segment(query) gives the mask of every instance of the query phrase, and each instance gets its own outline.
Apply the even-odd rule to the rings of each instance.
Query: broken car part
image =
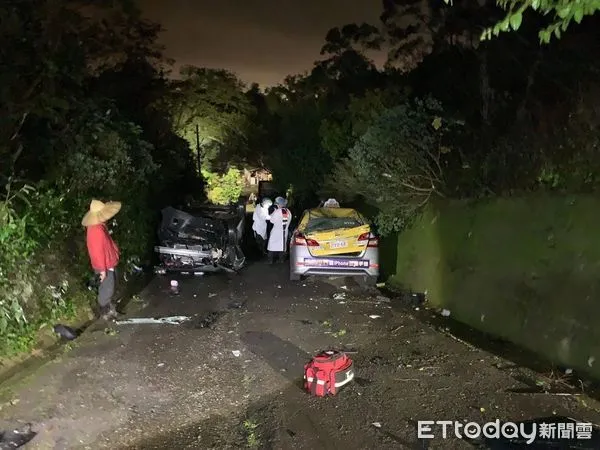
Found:
[[[241,269],[245,263],[245,257],[241,249],[244,227],[245,211],[237,205],[229,207],[205,206],[189,212],[181,211],[171,207],[162,210],[162,220],[158,233],[160,245],[154,248],[160,262],[155,268],[155,274],[165,274],[170,272],[201,274],[205,272],[235,272]]]
[[[190,316],[169,316],[171,317],[153,318],[133,318],[117,321],[116,322],[117,325],[130,324],[166,324],[179,325],[190,320]]]

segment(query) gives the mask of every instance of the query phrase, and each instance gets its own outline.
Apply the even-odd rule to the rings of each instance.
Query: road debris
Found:
[[[238,350],[233,350],[232,353],[235,357],[239,357],[241,356],[241,352]]]
[[[334,293],[333,295],[333,299],[336,300],[345,300],[346,298],[346,293]]]
[[[23,446],[32,440],[37,434],[36,432],[32,431],[32,424],[26,424],[25,426],[19,429],[15,429],[7,431],[0,431],[0,449],[14,449],[19,448]]]
[[[118,325],[131,324],[164,324],[179,325],[190,320],[190,316],[169,316],[171,317],[153,318],[132,318],[118,321],[114,322]]]
[[[177,280],[171,280],[170,283],[170,291],[172,295],[179,295],[180,293],[179,284]]]
[[[218,295],[214,293],[209,293],[208,296],[208,298],[212,298]]]
[[[65,325],[60,324],[56,324],[53,328],[54,332],[60,336],[62,338],[66,340],[73,340],[77,338],[79,334],[77,331],[70,327]]]
[[[373,319],[377,319],[383,317],[380,315],[369,315],[369,318]]]
[[[387,296],[378,295],[375,300],[378,302],[382,302],[389,303],[391,302],[390,298],[386,297]]]
[[[444,309],[441,311],[441,315],[445,317],[449,317],[451,314],[450,310]]]
[[[376,428],[381,428],[382,426],[380,422],[372,422],[374,423],[370,424]]]
[[[223,312],[213,311],[205,314],[197,319],[195,326],[197,328],[213,328],[217,321],[220,316],[224,314]]]

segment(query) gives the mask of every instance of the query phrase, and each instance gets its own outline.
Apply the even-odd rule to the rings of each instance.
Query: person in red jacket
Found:
[[[106,223],[121,210],[121,202],[110,202],[104,203],[98,200],[92,200],[88,211],[83,218],[81,223],[86,229],[86,239],[88,252],[92,268],[98,274],[100,281],[98,292],[98,301],[101,318],[108,320],[117,316],[115,307],[112,302],[117,282],[117,275],[116,271],[119,261],[120,253],[117,245],[109,234]]]

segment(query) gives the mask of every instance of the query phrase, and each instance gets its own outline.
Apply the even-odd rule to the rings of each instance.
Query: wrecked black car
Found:
[[[155,274],[165,274],[169,272],[177,272],[185,274],[200,274],[206,272],[238,272],[245,264],[245,257],[241,248],[245,223],[245,210],[243,205],[225,206],[204,205],[198,208],[190,209],[188,212],[169,207],[162,210],[162,220],[158,233],[159,245],[154,248],[160,262],[155,268]]]

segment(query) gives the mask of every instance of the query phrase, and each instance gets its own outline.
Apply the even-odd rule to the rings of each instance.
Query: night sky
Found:
[[[301,73],[311,68],[314,61],[320,58],[319,52],[327,32],[330,28],[353,22],[366,22],[377,24],[381,9],[381,0],[172,0],[139,0],[143,11],[148,19],[162,24],[165,29],[161,39],[166,48],[166,56],[176,61],[175,71],[182,63],[205,67],[225,68],[234,72],[245,82],[257,82],[263,86],[276,84],[289,74]]]

